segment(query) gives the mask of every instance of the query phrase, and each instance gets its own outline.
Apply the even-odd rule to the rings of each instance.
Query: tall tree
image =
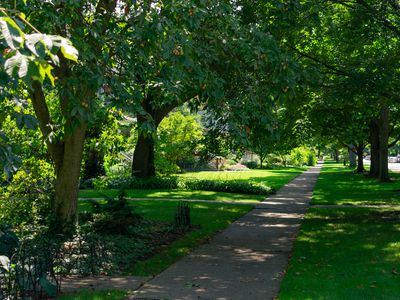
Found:
[[[96,1],[75,1],[67,3],[61,0],[51,1],[40,1],[32,0],[26,5],[19,1],[17,7],[33,25],[25,28],[27,32],[40,30],[69,37],[80,53],[80,60],[76,63],[71,63],[71,59],[75,60],[78,52],[64,39],[49,38],[38,34],[29,35],[37,38],[33,43],[26,43],[26,48],[41,60],[37,65],[47,67],[40,75],[50,77],[52,70],[57,78],[57,85],[55,90],[39,76],[26,76],[27,80],[26,93],[21,94],[28,95],[54,167],[56,176],[55,189],[54,210],[63,230],[75,222],[77,206],[77,200],[83,148],[87,129],[93,122],[94,111],[102,107],[102,103],[113,94],[114,98],[118,99],[126,94],[126,87],[120,84],[124,81],[115,73],[119,64],[117,59],[119,51],[124,51],[125,39],[118,36],[122,34],[127,21],[120,7],[124,2],[102,0]],[[13,72],[20,74],[24,68],[24,64],[16,64]],[[59,47],[63,56],[55,52]],[[14,11],[14,5],[7,6]]]
[[[54,77],[52,73],[53,68],[59,68],[63,63],[67,64],[69,60],[77,61],[78,52],[67,39],[57,36],[46,35],[41,33],[25,19],[24,15],[15,12],[6,8],[0,8],[0,12],[3,16],[0,19],[1,38],[0,41],[0,50],[3,54],[4,69],[0,71],[4,71],[15,80],[24,83],[31,97],[36,115],[39,120],[39,125],[42,130],[48,132],[50,124],[48,117],[49,110],[40,100],[35,101],[42,96],[41,86],[44,84],[44,81],[47,77],[53,85],[54,83]],[[25,34],[17,23],[17,20],[26,24],[28,28],[34,31],[32,34]],[[57,192],[61,193],[59,187]],[[19,92],[25,92],[20,89]],[[13,92],[17,92],[16,88]]]
[[[205,107],[209,110],[213,110],[222,117],[227,113],[234,113],[243,120],[242,125],[254,118],[261,117],[282,94],[292,92],[294,73],[290,74],[291,64],[268,31],[263,31],[253,24],[242,23],[238,12],[238,7],[230,1],[175,1],[152,6],[145,6],[143,2],[134,9],[138,12],[130,32],[131,43],[141,47],[131,49],[125,55],[138,64],[132,70],[133,85],[136,89],[137,95],[141,103],[141,111],[137,114],[139,137],[134,153],[132,175],[146,177],[155,175],[154,160],[154,133],[162,119],[174,108],[187,102],[194,108]]]

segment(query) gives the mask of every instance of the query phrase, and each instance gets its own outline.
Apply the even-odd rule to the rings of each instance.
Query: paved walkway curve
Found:
[[[278,294],[281,280],[286,268],[295,238],[297,234],[302,219],[309,206],[314,186],[320,172],[321,164],[305,172],[286,185],[275,194],[259,204],[250,212],[232,224],[225,230],[211,239],[209,243],[200,247],[189,255],[168,268],[126,299],[161,299],[188,300],[203,299],[234,300],[238,299],[255,300],[273,299]]]

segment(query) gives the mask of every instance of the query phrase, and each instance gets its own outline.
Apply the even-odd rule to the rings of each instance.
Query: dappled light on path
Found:
[[[266,200],[260,203],[250,212],[232,224],[225,230],[213,238],[209,243],[202,246],[180,261],[173,265],[134,293],[129,299],[255,299],[271,299],[277,295],[281,279],[288,262],[288,258],[303,217],[309,205],[313,189],[320,170],[320,165],[303,173]]]

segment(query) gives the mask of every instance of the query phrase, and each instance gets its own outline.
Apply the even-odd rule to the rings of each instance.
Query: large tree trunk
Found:
[[[364,147],[360,145],[356,147],[357,157],[357,173],[363,173],[365,169],[364,170],[363,157],[364,159],[363,155]]]
[[[144,178],[155,176],[154,153],[154,138],[150,135],[144,135],[143,133],[139,133],[139,137],[135,148],[132,167],[132,176]]]
[[[154,161],[155,153],[155,142],[153,136],[156,133],[146,133],[139,131],[139,135],[137,143],[135,149],[132,164],[132,176],[144,178],[155,176],[155,166]],[[175,103],[160,108],[154,109],[152,106],[152,101],[150,95],[143,101],[142,105],[143,109],[148,113],[148,115],[138,114],[137,117],[139,128],[141,128],[141,125],[145,122],[149,122],[149,115],[153,124],[155,132],[158,126],[166,115],[176,107]]]
[[[370,129],[370,138],[371,152],[370,169],[370,173],[369,173],[371,177],[378,178],[379,176],[380,155],[379,134],[379,128],[378,121],[376,120],[372,120],[369,127]]]
[[[79,179],[81,167],[86,128],[86,123],[82,123],[69,132],[65,132],[65,136],[63,140],[54,141],[50,141],[48,137],[52,132],[51,128],[54,123],[52,121],[41,84],[35,81],[32,86],[33,88],[31,95],[32,104],[39,122],[39,126],[46,141],[48,150],[50,157],[54,164],[56,177],[55,188],[55,192],[53,205],[56,221],[55,225],[60,226],[53,229],[63,232],[67,232],[71,226],[75,225],[77,214],[77,203],[79,188]],[[67,124],[71,124],[72,120],[67,120]],[[69,101],[65,99],[61,101]]]
[[[67,228],[75,225],[77,214],[77,203],[79,188],[79,179],[81,167],[85,137],[86,125],[81,125],[73,131],[70,135],[65,138],[62,163],[57,167],[56,174],[54,208],[57,218],[61,223],[64,228],[60,228],[64,231]]]
[[[337,164],[339,161],[339,153],[338,149],[334,149],[334,159]]]
[[[357,157],[355,152],[354,145],[350,144],[352,145],[349,145],[349,166],[352,170],[353,169],[357,166]]]
[[[379,128],[379,180],[383,182],[389,181],[388,162],[388,153],[389,131],[389,106],[384,106],[381,111],[380,117]]]

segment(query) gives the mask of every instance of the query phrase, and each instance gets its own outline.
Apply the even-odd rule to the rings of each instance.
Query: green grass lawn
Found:
[[[311,208],[303,221],[286,274],[283,280],[279,300],[292,299],[399,299],[400,287],[400,209],[356,208]],[[399,198],[400,180],[399,174],[392,174],[394,182],[388,183],[380,183],[373,179],[357,174],[339,164],[329,161],[325,163],[315,189],[312,204],[400,204]]]
[[[400,210],[394,211],[371,209],[350,208],[334,209],[321,209],[313,208],[307,214],[301,228],[287,272],[282,284],[279,299],[369,299],[400,299]]]
[[[253,205],[241,205],[214,203],[194,202],[190,202],[192,224],[199,225],[198,229],[188,233],[182,238],[163,248],[159,253],[148,259],[140,262],[128,270],[127,275],[148,276],[154,275],[159,273],[178,260],[186,255],[193,249],[210,238],[218,232],[222,230],[235,220],[243,215],[252,209]],[[132,201],[130,204],[134,210],[149,220],[173,221],[177,205],[180,200],[166,202],[147,200],[141,200],[139,201]],[[127,293],[123,291],[108,291],[100,292],[82,291],[82,292],[67,295],[57,298],[61,300],[116,300],[125,299]],[[87,200],[82,200],[79,204],[80,211],[89,211],[91,207]]]
[[[173,221],[179,199],[189,199],[210,200],[210,202],[190,202],[192,224],[199,225],[199,229],[190,232],[182,238],[163,248],[159,253],[148,259],[140,262],[131,267],[127,273],[131,275],[146,276],[158,274],[173,263],[185,256],[193,249],[207,240],[253,208],[252,204],[263,200],[265,196],[205,191],[169,190],[127,190],[127,197],[138,198],[166,198],[178,200],[166,201],[138,200],[129,202],[135,211],[150,220]],[[278,189],[301,173],[307,168],[280,168],[272,170],[256,170],[232,172],[209,172],[187,173],[179,176],[202,179],[221,180],[251,180],[264,183]],[[74,295],[62,296],[61,300],[115,300],[124,299],[125,292],[113,291],[96,293],[84,292]],[[115,190],[97,191],[93,190],[83,190],[79,193],[80,198],[93,198],[116,197],[119,191]],[[90,205],[86,199],[79,202],[81,212],[90,210]],[[239,205],[211,202],[214,201],[239,201],[250,203],[245,205]]]
[[[192,224],[197,225],[201,225],[199,229],[190,232],[161,251],[160,253],[149,259],[141,262],[132,267],[128,272],[131,275],[136,275],[147,276],[157,274],[179,259],[188,254],[191,250],[211,237],[219,231],[225,228],[232,222],[252,209],[253,205],[242,205],[226,204],[207,202],[190,202]],[[142,200],[140,201],[133,201],[130,203],[136,212],[151,220],[168,221],[173,221],[177,205],[179,201],[163,201]],[[80,210],[85,211],[90,210],[90,204],[83,199],[80,203]]]
[[[272,187],[277,190],[295,177],[303,172],[306,168],[278,168],[271,170],[259,170],[237,171],[213,172],[203,172],[187,173],[179,175],[183,177],[190,178],[216,180],[225,180],[246,181],[250,180],[258,182],[262,182]],[[159,190],[127,190],[127,197],[136,198],[155,198],[178,199],[191,199],[206,200],[223,201],[258,202],[262,201],[266,197],[261,195],[251,195],[231,193],[207,191],[173,190],[161,189]],[[109,189],[101,191],[91,190],[81,190],[79,194],[79,198],[104,198],[105,195],[113,198],[117,196],[118,190]]]
[[[269,170],[261,170],[257,169],[253,170],[237,171],[229,171],[215,172],[211,171],[201,172],[194,172],[186,173],[178,175],[187,178],[204,179],[211,180],[229,180],[246,181],[251,180],[257,182],[262,182],[271,187],[277,190],[296,176],[300,174],[308,168],[304,167],[298,167],[286,168],[282,167]]]
[[[340,164],[329,161],[325,162],[316,186],[313,197],[312,204],[316,205],[345,204],[400,204],[400,173],[391,173],[392,182],[385,183],[381,183],[374,179],[369,178],[361,174],[354,174],[353,171]]]
[[[222,201],[236,201],[253,203],[262,201],[266,197],[261,195],[254,195],[238,194],[221,192],[205,191],[172,190],[163,189],[165,190],[127,190],[127,197],[134,198],[154,198],[177,199],[195,199],[199,200]],[[79,198],[104,198],[105,196],[113,198],[117,196],[119,191],[115,189],[108,190],[99,191],[93,190],[81,190],[79,194]]]

